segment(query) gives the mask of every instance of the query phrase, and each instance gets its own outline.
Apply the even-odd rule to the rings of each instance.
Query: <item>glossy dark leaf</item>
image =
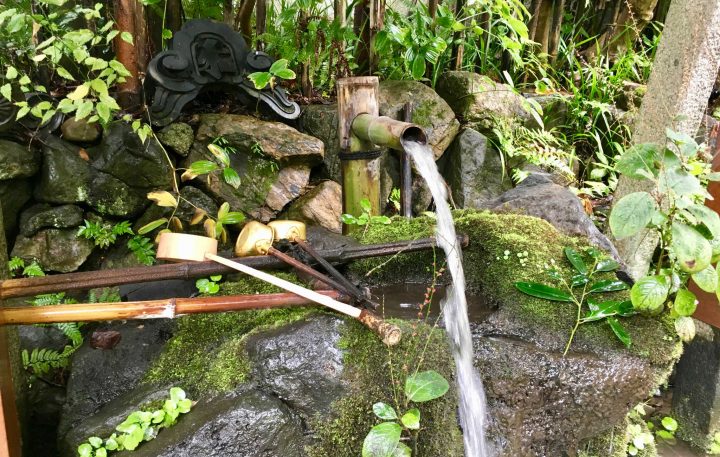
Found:
[[[619,280],[602,280],[596,282],[592,284],[588,290],[588,292],[593,293],[601,293],[617,291],[628,289],[628,285],[624,282]]]
[[[548,300],[564,302],[572,302],[572,298],[570,294],[559,289],[553,287],[538,283],[516,282],[515,285],[518,290],[528,295]]]
[[[596,267],[596,271],[603,272],[608,272],[616,270],[619,268],[619,263],[612,259],[608,258],[599,261]]]
[[[588,283],[589,282],[589,278],[584,274],[576,274],[578,275],[574,275],[571,279],[571,287],[575,287],[582,286]]]
[[[624,327],[620,323],[617,319],[613,317],[608,317],[607,321],[613,332],[616,336],[628,349],[631,345],[631,338]]]
[[[585,276],[588,272],[587,266],[583,260],[581,255],[577,251],[567,246],[564,250],[565,255],[570,262],[577,271]]]

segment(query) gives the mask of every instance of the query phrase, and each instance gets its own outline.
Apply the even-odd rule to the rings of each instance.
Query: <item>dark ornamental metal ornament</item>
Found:
[[[290,101],[282,88],[276,86],[259,90],[245,77],[253,72],[268,71],[274,60],[268,55],[262,52],[249,50],[242,36],[231,29],[228,25],[207,20],[191,20],[185,24],[181,30],[175,34],[168,50],[157,54],[148,65],[148,87],[154,92],[150,109],[151,120],[154,125],[165,126],[179,117],[184,106],[195,98],[202,91],[209,88],[240,89],[257,101],[261,101],[283,118],[294,119],[300,115],[300,107],[295,103]]]

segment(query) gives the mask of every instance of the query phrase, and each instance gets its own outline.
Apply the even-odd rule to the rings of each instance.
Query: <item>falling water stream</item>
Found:
[[[491,454],[486,445],[485,426],[487,416],[485,394],[481,379],[473,364],[473,351],[465,291],[465,279],[462,263],[462,252],[458,243],[455,228],[447,198],[446,188],[435,163],[432,151],[428,146],[412,141],[402,141],[403,149],[412,158],[420,174],[428,184],[436,205],[436,240],[446,255],[447,266],[452,278],[452,285],[448,287],[445,299],[442,303],[446,330],[451,340],[456,367],[460,407],[460,420],[463,431],[466,457],[489,457]]]

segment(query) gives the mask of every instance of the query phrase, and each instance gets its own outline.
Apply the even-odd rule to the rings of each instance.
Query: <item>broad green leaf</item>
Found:
[[[253,83],[256,89],[260,90],[265,88],[270,82],[273,77],[273,75],[268,72],[255,72],[248,75],[248,77]]]
[[[137,232],[141,235],[146,234],[167,223],[169,219],[165,218],[161,218],[156,220],[155,220],[139,228]]]
[[[84,84],[77,86],[75,90],[71,93],[67,95],[67,98],[74,101],[76,100],[80,100],[84,98],[88,95],[89,91],[89,85],[85,84]]]
[[[566,302],[572,302],[572,296],[565,291],[539,283],[516,282],[515,285],[518,290],[528,295],[548,300]]]
[[[674,192],[678,196],[686,196],[691,197],[697,195],[703,195],[705,192],[699,179],[678,166],[666,169],[659,177],[659,187],[662,193],[666,193],[670,191]]]
[[[10,83],[7,83],[0,87],[0,93],[6,100],[11,101],[12,101],[12,87]]]
[[[398,424],[394,422],[386,422],[377,425],[372,428],[366,437],[363,443],[362,453],[362,457],[394,457],[395,450],[398,446],[402,432],[402,427]]]
[[[274,73],[276,77],[286,80],[291,80],[296,78],[296,74],[293,70],[287,69],[282,69],[275,73]]]
[[[17,69],[13,66],[8,66],[7,71],[6,69],[5,79],[12,80],[18,77],[18,73]]]
[[[419,429],[420,425],[420,412],[418,408],[413,408],[408,411],[403,415],[401,419],[401,423],[408,429],[415,430]]]
[[[108,450],[110,451],[117,450],[118,448],[118,444],[117,440],[113,436],[115,435],[113,435],[105,441],[104,447]]]
[[[147,198],[155,202],[158,206],[165,207],[177,207],[178,203],[176,199],[170,192],[164,191],[152,191],[147,194]]]
[[[670,290],[670,282],[666,276],[647,276],[642,278],[635,283],[631,289],[630,295],[633,306],[638,312],[654,314],[661,310]]]
[[[607,320],[608,323],[613,332],[616,336],[628,349],[631,345],[631,338],[626,330],[618,320],[617,318],[613,317],[608,317]]]
[[[96,104],[96,108],[98,113],[98,115],[103,124],[107,124],[110,121],[111,117],[111,112],[109,107],[105,104],[101,102],[101,103]]]
[[[713,238],[720,238],[720,215],[706,206],[698,204],[693,204],[686,209],[697,218],[698,222],[703,224],[710,232]]]
[[[588,292],[591,293],[602,293],[616,291],[624,290],[628,288],[628,286],[625,282],[618,280],[602,280],[594,283],[589,287]]]
[[[677,421],[673,418],[669,416],[665,416],[661,421],[662,426],[667,430],[671,432],[675,432],[677,430],[678,426],[678,425]]]
[[[90,81],[90,86],[92,90],[101,95],[107,95],[108,93],[108,88],[106,82],[101,79],[94,79]]]
[[[570,262],[578,272],[584,275],[588,274],[588,269],[585,263],[582,258],[581,254],[577,252],[577,251],[570,247],[565,247],[564,250],[565,255]]]
[[[449,389],[449,385],[446,379],[436,371],[428,370],[429,371],[420,372],[410,376],[406,379],[405,386],[405,394],[408,400],[418,403],[430,401],[443,396]]]
[[[411,74],[414,80],[418,80],[422,79],[425,73],[426,65],[425,57],[419,54],[412,60]]]
[[[397,415],[395,411],[391,406],[387,404],[382,402],[378,402],[373,405],[373,411],[376,416],[381,419],[386,420],[393,420],[397,419]]]
[[[132,34],[131,34],[128,32],[121,32],[120,36],[121,40],[122,40],[129,44],[134,44],[134,40]]]
[[[191,180],[200,175],[206,174],[214,171],[219,169],[221,167],[213,161],[205,160],[200,160],[192,163],[188,169],[181,175],[181,179],[183,182],[186,181]]]
[[[612,259],[608,258],[599,261],[596,267],[596,271],[601,272],[608,272],[616,270],[619,268],[619,263]]]
[[[82,119],[88,116],[93,111],[94,106],[92,102],[88,100],[81,102],[75,113],[75,119]]]
[[[621,155],[616,164],[616,170],[620,173],[632,179],[648,179],[657,174],[657,164],[660,158],[660,151],[658,146],[654,144],[637,144],[628,149]]]
[[[178,406],[178,411],[182,414],[184,414],[190,411],[192,406],[192,401],[188,398],[180,400],[177,402]],[[216,283],[216,288],[215,292],[216,294],[219,290],[219,285],[218,287]]]
[[[621,302],[617,301],[607,301],[591,306],[591,311],[586,314],[582,321],[583,323],[592,322],[616,315],[621,315]],[[589,304],[590,300],[588,300]]]
[[[695,324],[693,318],[686,316],[680,316],[675,319],[674,326],[677,333],[681,340],[685,342],[690,342],[694,337],[696,333],[696,329]]]
[[[186,394],[184,390],[178,387],[174,387],[169,390],[170,397],[173,401],[177,402],[186,398]]]
[[[412,451],[408,446],[401,442],[399,442],[393,454],[393,457],[412,457]]]
[[[708,267],[696,273],[692,274],[692,278],[699,288],[706,292],[713,293],[718,289],[718,273],[712,265],[709,265]]]
[[[228,202],[223,202],[225,203],[222,203],[218,211],[217,217],[218,221],[223,221],[225,216],[226,216],[230,209],[230,206]]]
[[[571,287],[575,287],[582,286],[588,283],[589,281],[589,277],[583,274],[577,274],[571,277]]]
[[[691,316],[695,312],[697,304],[695,294],[684,288],[680,288],[677,292],[674,301],[673,308],[676,313],[681,316]]]
[[[238,189],[242,182],[237,172],[233,168],[227,167],[223,169],[223,178],[225,182],[234,188]]]
[[[98,449],[95,452],[95,457],[107,457],[107,452],[106,448],[103,447]]]
[[[88,438],[88,442],[96,449],[100,447],[103,443],[102,439],[96,436],[91,436],[93,437]]]
[[[656,202],[648,192],[636,192],[627,195],[619,200],[614,206],[609,217],[609,222],[612,233],[616,238],[621,239],[635,234],[647,226],[650,222],[657,208]]]
[[[84,443],[79,446],[78,446],[77,450],[79,457],[91,457],[93,453],[93,449],[91,445],[87,443]]]
[[[269,72],[276,75],[279,71],[283,70],[288,68],[288,63],[289,63],[287,59],[279,59],[272,64],[269,70]]]
[[[675,221],[672,225],[672,239],[671,248],[681,269],[686,272],[691,273],[695,273],[703,270],[709,266],[712,258],[712,248],[709,242],[695,229],[685,224]]]
[[[237,224],[242,222],[245,220],[245,216],[243,213],[239,212],[228,212],[222,220],[223,224],[230,225]]]
[[[228,154],[226,150],[219,146],[215,144],[209,144],[207,147],[214,157],[215,157],[226,167],[230,167],[230,159]]]

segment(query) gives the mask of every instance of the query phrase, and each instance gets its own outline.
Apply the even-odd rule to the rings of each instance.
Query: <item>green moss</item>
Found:
[[[498,305],[510,315],[520,317],[524,325],[542,335],[554,335],[559,342],[563,342],[575,322],[576,307],[569,304],[562,304],[528,296],[518,291],[513,283],[520,281],[553,284],[546,272],[546,266],[553,261],[566,278],[571,275],[570,266],[564,256],[563,250],[567,245],[580,249],[587,247],[586,241],[561,234],[546,221],[533,217],[510,213],[493,213],[486,211],[464,210],[454,212],[457,233],[469,235],[469,244],[463,251],[468,293],[484,296],[492,304]],[[441,252],[426,251],[421,253],[403,254],[391,258],[368,259],[352,263],[350,269],[355,274],[373,281],[387,284],[405,282],[408,277],[425,282],[430,282],[433,265],[442,266],[444,261]],[[656,318],[637,316],[621,320],[634,341],[630,351],[654,364],[667,369],[680,355],[681,345],[668,324]],[[415,239],[432,235],[435,221],[425,217],[408,220],[397,218],[389,225],[372,225],[361,241],[367,243]],[[605,322],[600,322],[582,325],[575,338],[574,346],[600,353],[606,348],[622,349],[621,345]],[[628,299],[627,291],[602,295],[608,299]],[[605,273],[597,279],[614,279],[614,273]],[[526,254],[525,260],[522,265],[517,254]]]
[[[349,396],[333,403],[334,414],[330,420],[324,418],[316,420],[312,427],[317,433],[318,443],[308,453],[309,457],[355,457],[359,454],[364,438],[372,427],[381,421],[372,414],[372,405],[377,402],[384,402],[393,406],[400,414],[412,407],[418,407],[421,412],[421,430],[417,437],[417,451],[412,455],[427,456],[461,457],[463,453],[462,437],[457,424],[457,399],[454,388],[439,399],[411,406],[405,403],[403,391],[405,379],[419,366],[421,371],[433,369],[445,376],[452,384],[454,365],[445,332],[422,323],[394,322],[403,328],[403,338],[400,344],[392,348],[385,347],[376,336],[355,321],[347,321],[340,344],[345,351],[346,373],[353,382],[354,392]],[[412,447],[414,443],[406,443]]]
[[[631,411],[622,423],[612,428],[605,433],[593,438],[582,445],[577,457],[627,457],[628,444],[631,442],[632,436],[630,429],[631,425],[640,426],[641,433],[647,433],[649,430],[644,420],[639,416]],[[657,457],[658,455],[655,443],[650,443],[637,453],[637,457]]]
[[[440,111],[437,100],[433,99],[428,99],[413,108],[412,118],[412,122],[423,127],[428,127],[433,125],[433,120],[437,118],[438,116],[437,112]]]
[[[163,352],[146,374],[144,381],[151,383],[171,383],[181,387],[193,395],[227,391],[232,389],[246,380],[250,367],[244,347],[245,337],[258,331],[272,328],[299,320],[317,311],[313,308],[305,308],[292,307],[287,308],[208,314],[189,315],[178,319],[175,335],[167,343]],[[279,292],[277,288],[253,278],[248,278],[238,282],[222,283],[220,295],[229,295]],[[276,273],[277,276],[295,283],[300,283],[294,275],[287,273]]]

